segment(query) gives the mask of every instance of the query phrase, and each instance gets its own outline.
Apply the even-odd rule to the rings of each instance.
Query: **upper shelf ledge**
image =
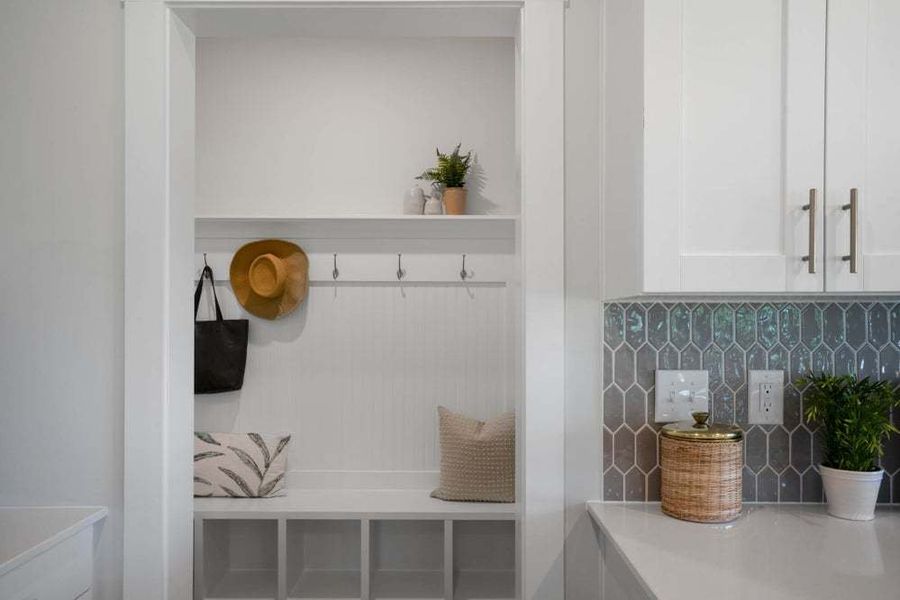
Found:
[[[524,2],[500,0],[297,0],[216,0],[212,1],[168,0],[167,4],[198,38],[331,37],[394,38],[400,37],[513,38],[517,35],[520,11]]]
[[[514,239],[518,217],[513,215],[438,215],[434,216],[414,215],[357,215],[353,216],[262,217],[234,217],[200,216],[195,218],[195,237],[206,239],[253,239],[271,237],[291,239],[333,239],[337,238],[358,239],[362,238],[375,239]]]

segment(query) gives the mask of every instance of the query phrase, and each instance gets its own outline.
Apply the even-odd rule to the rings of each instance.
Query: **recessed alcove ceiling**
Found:
[[[378,4],[356,3],[340,7],[323,5],[303,6],[294,5],[286,6],[271,5],[259,6],[238,5],[226,2],[212,4],[169,2],[172,9],[198,38],[310,37],[407,38],[425,37],[504,38],[516,38],[521,2],[501,2],[488,5],[444,6],[431,6],[415,3]]]

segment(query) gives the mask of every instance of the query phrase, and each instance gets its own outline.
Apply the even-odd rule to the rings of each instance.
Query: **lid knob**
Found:
[[[695,428],[706,428],[709,416],[709,412],[701,411],[691,412],[695,422],[693,426]]]

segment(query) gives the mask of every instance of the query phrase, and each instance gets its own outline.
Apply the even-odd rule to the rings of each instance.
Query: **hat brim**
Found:
[[[259,240],[243,245],[235,254],[230,265],[230,280],[235,296],[240,304],[250,313],[259,317],[272,320],[285,316],[294,310],[305,300],[308,290],[308,277],[309,261],[304,251],[298,245],[282,240]],[[257,257],[264,254],[271,254],[281,259],[286,270],[286,278],[283,294],[274,298],[266,298],[253,292],[249,279],[250,266]]]

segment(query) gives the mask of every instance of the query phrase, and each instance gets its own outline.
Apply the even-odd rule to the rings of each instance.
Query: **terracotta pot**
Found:
[[[446,188],[443,193],[443,198],[446,214],[451,215],[461,215],[465,214],[467,190],[461,187]]]

